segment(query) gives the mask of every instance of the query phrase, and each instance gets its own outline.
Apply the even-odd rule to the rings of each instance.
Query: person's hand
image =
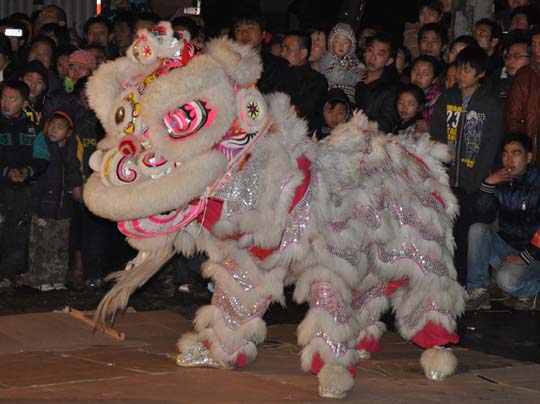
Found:
[[[357,72],[357,76],[360,82],[364,82],[367,78],[368,76],[368,71],[366,69],[362,69]]]
[[[421,119],[417,121],[416,126],[417,131],[422,133],[427,132],[429,132],[430,128],[429,122],[423,119]]]
[[[509,168],[503,168],[493,173],[484,180],[485,183],[489,185],[494,185],[505,182],[509,182],[513,180],[515,178],[514,176],[510,174],[511,169]]]
[[[503,260],[502,261],[501,265],[526,265],[525,261],[523,260],[519,254],[515,253],[508,256]]]

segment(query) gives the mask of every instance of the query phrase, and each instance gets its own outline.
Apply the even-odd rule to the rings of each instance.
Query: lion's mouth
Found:
[[[119,186],[132,185],[142,181],[159,179],[169,174],[182,163],[172,162],[158,156],[149,150],[135,156],[127,156],[116,149],[111,149],[105,152],[100,149],[93,153],[90,159],[90,166],[96,172],[100,173],[101,179],[106,186]]]

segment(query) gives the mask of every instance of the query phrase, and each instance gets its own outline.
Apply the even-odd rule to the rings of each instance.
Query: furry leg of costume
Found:
[[[310,308],[305,318],[298,328],[298,344],[303,347],[301,355],[302,370],[317,374],[319,381],[319,393],[322,397],[343,398],[354,384],[355,368],[358,356],[354,348],[354,322],[350,314],[350,291],[342,280],[329,270],[320,267],[302,274],[295,292],[295,300],[299,302],[308,301]]]
[[[195,333],[187,333],[178,340],[179,355],[176,363],[181,366],[208,366],[224,368],[242,367],[256,359],[256,345],[263,341],[266,335],[266,326],[262,317],[271,301],[282,299],[284,270],[278,268],[268,272],[260,271],[253,258],[247,250],[236,249],[236,242],[222,242],[218,260],[215,256],[204,265],[204,275],[213,279],[215,283],[215,289],[211,305],[203,306],[197,313],[195,321]]]

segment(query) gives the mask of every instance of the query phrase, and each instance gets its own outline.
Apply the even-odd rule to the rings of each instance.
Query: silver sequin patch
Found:
[[[317,178],[315,172],[312,172],[310,183],[306,191],[301,199],[289,214],[281,242],[280,249],[281,252],[285,250],[289,244],[299,244],[307,229],[311,215],[311,209]]]
[[[252,282],[248,275],[248,271],[243,271],[236,263],[232,258],[228,258],[223,261],[222,265],[236,282],[240,285],[245,292],[250,292],[255,286]]]
[[[311,286],[309,297],[309,304],[310,308],[319,308],[324,310],[330,314],[334,319],[335,322],[342,325],[348,321],[348,316],[343,304],[331,285],[327,283],[319,282],[321,283],[316,283]]]
[[[226,369],[231,369],[232,365],[222,361],[217,361],[210,357],[210,353],[208,349],[201,343],[197,343],[191,347],[187,352],[182,353],[177,356],[176,362],[178,366],[185,367],[208,367]]]
[[[375,286],[367,290],[363,291],[352,291],[352,306],[353,310],[359,310],[365,307],[371,301],[384,296],[386,291],[387,285],[384,283],[380,283]]]
[[[408,315],[403,318],[403,323],[406,328],[411,330],[416,329],[418,324],[424,316],[428,313],[433,312],[437,312],[442,316],[450,318],[450,323],[454,323],[454,318],[448,310],[440,309],[433,300],[431,300],[411,311]]]
[[[346,397],[348,391],[344,391],[335,387],[329,386],[319,386],[319,395],[320,397],[329,398],[334,398],[341,399]]]
[[[404,207],[398,203],[391,203],[390,205],[392,213],[398,221],[401,226],[411,226],[417,229],[421,237],[425,240],[431,240],[435,241],[440,244],[444,244],[444,239],[442,235],[437,233],[434,228],[428,223],[423,223],[417,213],[413,210],[409,208]]]
[[[263,299],[259,301],[252,306],[246,306],[240,302],[238,298],[229,294],[219,286],[216,285],[212,300],[212,304],[221,310],[224,320],[228,328],[235,330],[243,324],[253,319],[262,317],[269,304],[269,299]]]
[[[374,207],[369,205],[359,204],[355,205],[352,217],[353,219],[358,220],[364,223],[369,229],[374,230],[378,229],[381,225],[381,220],[380,216],[377,211]]]
[[[415,262],[424,275],[431,273],[440,276],[449,276],[448,269],[445,264],[438,260],[429,256],[423,254],[417,247],[415,243],[409,242],[402,242],[400,249],[384,250],[381,245],[377,245],[378,249],[378,256],[379,260],[387,264],[392,264],[402,259],[408,259]]]
[[[315,337],[321,338],[333,353],[337,359],[341,358],[345,355],[346,355],[349,350],[349,349],[346,344],[340,342],[336,342],[331,339],[327,334],[321,331],[320,331],[315,334]]]
[[[328,251],[333,255],[343,259],[350,263],[351,265],[356,266],[360,260],[360,256],[357,250],[352,248],[341,249],[335,246],[328,245]]]

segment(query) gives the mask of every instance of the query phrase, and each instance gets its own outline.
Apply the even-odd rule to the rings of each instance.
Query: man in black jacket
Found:
[[[396,105],[400,84],[399,77],[395,68],[395,58],[397,49],[392,39],[387,35],[383,33],[379,33],[368,40],[367,46],[364,56],[367,73],[365,77],[359,81],[355,88],[355,99],[356,107],[364,112],[367,116],[369,120],[377,122],[381,131],[388,133],[395,127],[398,122],[399,118]]]
[[[469,233],[469,243],[467,288],[469,296],[466,306],[467,310],[489,309],[491,305],[487,288],[490,282],[489,269],[490,263],[496,270],[496,282],[502,290],[518,299],[514,300],[513,307],[520,310],[540,310],[540,303],[537,299],[540,289],[540,169],[529,165],[532,160],[532,141],[526,134],[509,134],[504,141],[502,158],[503,168],[486,177],[477,193],[474,208],[474,217],[478,222],[471,226]],[[498,217],[498,232],[491,225]]]
[[[291,102],[298,110],[299,116],[306,119],[308,122],[309,135],[319,126],[322,121],[322,113],[324,104],[328,90],[328,82],[324,75],[312,69],[308,62],[309,55],[311,47],[311,38],[307,34],[300,32],[291,32],[286,34],[282,41],[281,50],[281,57],[288,61],[297,85],[296,91],[291,98]]]

